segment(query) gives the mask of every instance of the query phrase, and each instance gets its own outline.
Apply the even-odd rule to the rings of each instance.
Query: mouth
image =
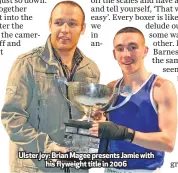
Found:
[[[125,65],[130,65],[134,63],[134,61],[126,61],[121,64]]]
[[[58,41],[59,40],[65,41],[70,40],[69,38],[65,36],[60,36],[62,37],[58,37]]]

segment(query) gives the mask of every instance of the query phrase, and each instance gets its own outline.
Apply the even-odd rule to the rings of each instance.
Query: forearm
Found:
[[[100,131],[96,132],[98,129],[97,125],[90,130],[94,132],[94,133],[93,134],[97,135],[101,138],[103,138],[111,140],[122,140],[126,141],[131,142],[142,147],[154,150],[157,150],[167,152],[172,152],[172,151],[174,148],[175,142],[174,131],[171,133],[167,133],[166,131],[162,132],[155,132],[145,133],[137,131],[135,131],[124,126],[122,126],[115,124],[111,122],[101,122],[103,123],[99,123],[99,130]]]
[[[136,131],[135,134],[134,138],[132,143],[149,149],[162,151],[167,152],[172,152],[174,148],[175,142],[175,140],[170,137],[171,135],[164,132],[147,133],[144,133]]]

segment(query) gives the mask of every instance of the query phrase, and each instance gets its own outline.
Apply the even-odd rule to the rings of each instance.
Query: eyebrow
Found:
[[[134,42],[131,42],[127,45],[138,45],[138,44]],[[123,46],[123,44],[118,44],[114,47],[117,48]]]
[[[138,44],[134,42],[130,42],[129,45],[135,44],[133,45],[138,45]]]
[[[72,21],[76,21],[77,23],[77,20],[75,19],[69,19]]]
[[[123,46],[122,44],[118,44],[114,47],[117,48]]]
[[[53,20],[57,21],[65,21],[65,19],[61,18],[57,18]],[[67,21],[73,21],[78,22],[76,19],[70,19]]]

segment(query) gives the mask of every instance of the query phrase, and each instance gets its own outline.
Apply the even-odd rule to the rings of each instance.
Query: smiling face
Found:
[[[57,6],[52,13],[51,19],[49,23],[49,27],[51,32],[51,40],[52,46],[56,49],[64,51],[69,51],[75,49],[76,47],[81,34],[83,34],[85,30],[85,25],[83,22],[83,16],[82,12],[79,7],[70,5],[71,4],[61,4]]]
[[[126,32],[128,33],[119,33],[119,34],[115,36],[114,43],[114,49],[113,51],[115,59],[117,60],[124,74],[131,74],[136,72],[141,68],[143,67],[143,58],[147,55],[148,49],[145,45],[145,41],[143,37],[140,33]]]

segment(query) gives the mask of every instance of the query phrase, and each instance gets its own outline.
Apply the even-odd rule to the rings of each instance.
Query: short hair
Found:
[[[53,12],[57,6],[61,4],[70,5],[76,7],[77,7],[81,10],[83,17],[83,21],[82,21],[84,25],[85,19],[85,14],[81,6],[77,3],[73,1],[68,0],[64,1],[66,0],[62,1],[56,4],[52,10],[50,16],[50,20],[49,21],[53,20],[52,19],[52,16]]]
[[[145,38],[142,32],[138,29],[134,27],[125,27],[121,29],[115,34],[114,39],[115,41],[115,37],[120,34],[123,33],[139,33],[143,38],[145,43]]]

